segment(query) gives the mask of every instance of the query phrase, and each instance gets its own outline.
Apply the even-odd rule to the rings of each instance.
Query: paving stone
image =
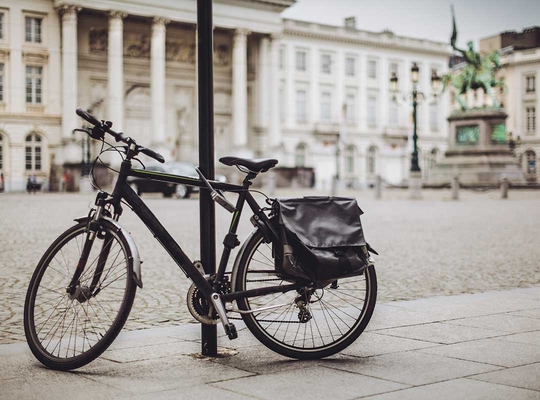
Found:
[[[540,346],[540,331],[535,331],[533,332],[529,332],[516,334],[512,335],[508,335],[500,338],[501,340],[519,343],[529,344],[537,346]]]
[[[452,320],[447,323],[463,326],[467,326],[512,333],[540,330],[540,319],[535,319],[506,314],[500,314],[496,315],[493,315]]]
[[[0,393],[0,399],[4,400],[25,399],[39,399],[47,400],[70,399],[87,400],[90,392],[92,397],[107,399],[123,397],[129,393],[120,389],[97,383],[83,377],[74,376],[68,373],[59,373],[53,374],[49,373],[47,377],[39,378],[33,377],[30,379],[23,377],[0,381],[1,386]]]
[[[356,341],[340,353],[347,355],[353,355],[359,357],[366,357],[385,354],[405,351],[429,347],[435,346],[437,344],[423,341],[385,335],[374,332],[364,332]]]
[[[371,400],[411,400],[426,399],[449,400],[463,399],[470,400],[506,400],[510,399],[517,400],[534,400],[539,398],[538,392],[507,386],[476,381],[469,379],[460,379],[451,381],[438,383],[417,387],[401,390],[390,393],[375,396],[368,398]]]
[[[153,360],[166,357],[174,357],[181,355],[193,354],[199,352],[201,347],[198,343],[186,341],[178,341],[174,342],[151,345],[140,346],[115,350],[108,350],[100,357],[113,361],[121,363],[149,360]]]
[[[508,314],[511,315],[521,316],[523,317],[540,319],[540,308],[536,308],[538,309],[533,309],[518,311],[510,313]]]
[[[329,400],[352,399],[407,387],[406,385],[328,368],[316,366],[312,368],[304,368],[271,374],[254,376],[226,382],[215,383],[211,385],[260,399],[268,399],[285,398],[289,399],[302,398]]]
[[[105,366],[89,365],[80,370],[79,374],[100,383],[128,391],[133,394],[141,394],[174,389],[239,378],[252,375],[251,373],[215,363],[209,359],[201,359],[188,356],[175,356],[142,361],[126,364],[110,363]]]
[[[418,325],[393,328],[377,331],[378,334],[414,339],[434,343],[448,344],[493,337],[504,335],[504,332],[457,325],[453,325],[448,323],[431,323]]]
[[[500,369],[499,367],[461,360],[457,360],[439,356],[421,353],[417,351],[410,351],[406,352],[395,353],[365,358],[353,358],[349,357],[336,360],[324,360],[324,365],[339,369],[410,385],[420,385],[464,377],[476,374]]]
[[[209,384],[204,384],[206,385],[185,387],[179,389],[175,389],[163,391],[159,391],[140,395],[136,395],[130,394],[128,398],[136,400],[167,400],[190,399],[208,399],[231,400],[243,400],[256,399],[253,397],[244,395],[228,390],[213,386]]]
[[[519,367],[505,369],[503,370],[477,375],[471,378],[472,379],[501,384],[533,390],[539,391],[537,395],[540,399],[540,363],[536,363]]]
[[[511,342],[507,340],[499,339],[485,339],[479,340],[424,349],[416,351],[432,354],[441,355],[462,360],[467,360],[499,366],[506,367],[511,367],[540,362],[540,346],[535,345]]]

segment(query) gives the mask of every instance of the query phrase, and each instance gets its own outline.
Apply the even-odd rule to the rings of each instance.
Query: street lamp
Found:
[[[412,198],[421,198],[421,171],[418,160],[418,150],[417,143],[418,139],[417,130],[417,106],[423,102],[426,98],[423,92],[418,91],[417,87],[419,79],[419,66],[414,62],[411,68],[412,91],[408,93],[404,93],[403,99],[408,102],[412,102],[413,110],[413,151],[411,155],[410,180],[409,184]],[[437,102],[437,98],[441,79],[434,70],[431,77],[433,102]],[[390,81],[390,88],[393,94],[393,100],[397,102],[397,96],[399,92],[398,85],[398,79],[397,74],[393,71]]]

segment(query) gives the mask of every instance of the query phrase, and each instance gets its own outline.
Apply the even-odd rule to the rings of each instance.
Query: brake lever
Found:
[[[213,201],[214,201],[231,213],[237,211],[236,209],[224,196],[214,189],[199,169],[197,166],[195,169],[198,174],[200,178],[210,191],[211,197]]]

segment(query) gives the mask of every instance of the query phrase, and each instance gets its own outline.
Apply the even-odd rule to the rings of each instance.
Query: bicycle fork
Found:
[[[104,241],[102,250],[99,256],[98,261],[90,287],[81,287],[80,282],[80,278],[85,270],[92,247],[98,234],[99,228],[98,220],[101,218],[103,209],[102,206],[98,206],[91,220],[88,224],[88,230],[81,254],[74,273],[68,286],[66,291],[71,299],[76,299],[82,303],[87,300],[95,294],[93,292],[98,283],[112,245],[112,237],[107,234]]]

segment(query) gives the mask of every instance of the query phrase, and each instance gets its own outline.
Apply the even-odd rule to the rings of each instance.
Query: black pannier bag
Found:
[[[278,272],[285,275],[319,282],[330,281],[348,276],[360,275],[371,263],[367,244],[364,237],[360,219],[362,212],[354,198],[338,197],[303,197],[305,198],[276,199],[274,206],[274,213],[277,217],[281,236],[281,244],[274,244],[275,267]]]

